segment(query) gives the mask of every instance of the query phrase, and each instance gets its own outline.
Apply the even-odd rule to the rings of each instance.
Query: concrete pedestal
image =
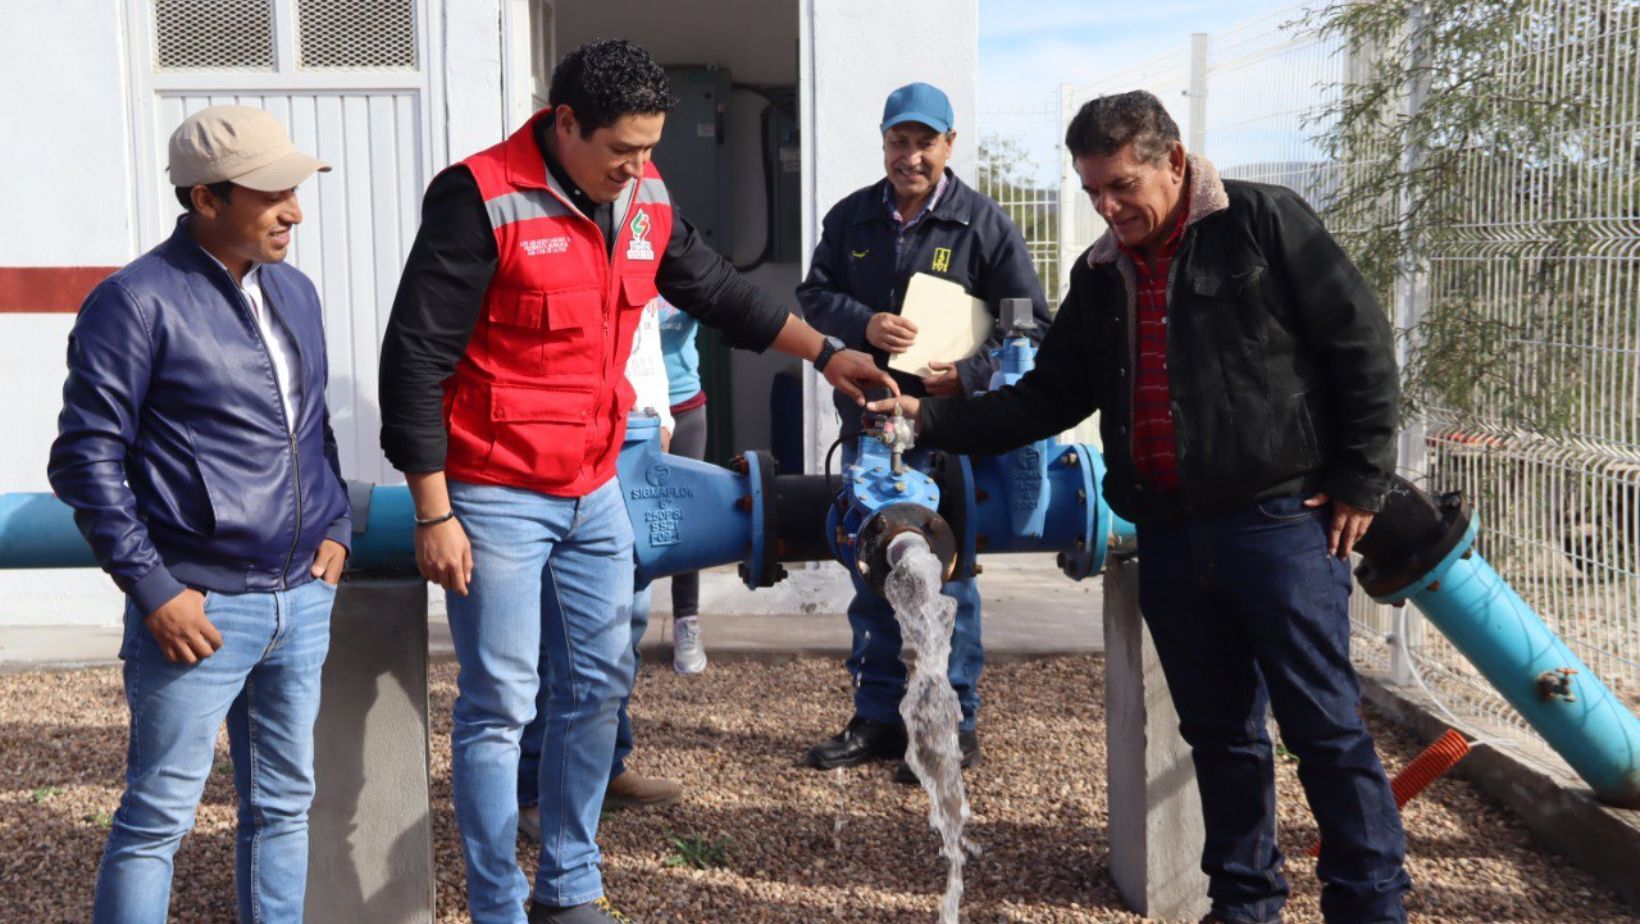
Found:
[[[310,815],[310,856],[305,919],[314,924],[395,924],[434,920],[433,832],[429,796],[428,659],[427,584],[419,578],[360,577],[347,579],[340,589],[332,617],[330,650],[323,672],[322,702],[315,733],[317,794]]]
[[[1202,815],[1190,751],[1178,734],[1178,721],[1150,634],[1141,617],[1138,601],[1139,563],[1133,559],[1111,559],[1104,573],[1104,624],[1106,655],[1107,759],[1111,875],[1124,902],[1140,915],[1161,919],[1197,918],[1208,910],[1207,881],[1199,866],[1203,837]]]

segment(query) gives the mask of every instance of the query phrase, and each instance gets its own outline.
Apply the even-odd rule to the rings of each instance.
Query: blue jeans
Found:
[[[855,714],[874,721],[900,723],[899,705],[907,686],[907,671],[900,657],[902,641],[898,622],[887,599],[873,590],[857,573],[851,572],[855,593],[846,609],[852,632],[852,651],[845,665],[855,680]],[[985,662],[981,634],[981,606],[975,580],[971,577],[947,582],[941,592],[957,601],[948,672],[950,682],[958,697],[962,715],[960,729],[965,732],[975,730],[980,700],[977,684]],[[924,450],[906,455],[906,463],[925,470],[930,455]],[[844,467],[853,463],[856,455],[854,438],[844,443]]]
[[[539,769],[548,708],[548,692],[550,688],[547,671],[548,658],[544,649],[540,657],[541,684],[536,701],[536,716],[523,731],[521,739],[521,754],[518,766],[518,803],[520,807],[537,806],[540,798]],[[634,738],[629,715],[630,688],[620,702],[615,749],[610,774],[611,781],[625,771],[625,760],[634,748]],[[634,592],[631,608],[631,642],[634,660],[634,684],[640,659],[639,646],[649,623],[651,604],[651,587],[647,586]],[[554,605],[555,595],[549,591],[543,595],[549,605]],[[546,579],[550,583],[550,573]]]
[[[447,594],[449,621],[460,670],[451,737],[453,799],[466,867],[469,910],[474,921],[523,924],[530,886],[516,863],[517,781],[521,734],[534,717],[542,675],[548,683],[539,783],[543,835],[534,894],[544,905],[565,906],[589,902],[603,895],[596,831],[614,749],[619,703],[631,688],[633,665],[630,629],[633,539],[619,486],[613,480],[582,498],[559,498],[523,489],[450,482],[451,502],[472,543],[474,569],[468,595]]]
[[[166,660],[133,604],[127,604],[122,650],[125,695],[131,712],[125,789],[114,817],[97,879],[93,920],[102,924],[162,924],[167,918],[175,850],[194,823],[195,812],[213,765],[217,732],[226,718],[239,806],[236,845],[236,889],[240,921],[295,922],[302,919],[308,859],[308,812],[314,795],[313,730],[319,707],[322,669],[329,645],[329,619],[336,592],[333,586],[317,580],[280,593],[207,594],[204,612],[223,637],[223,647],[192,666]]]
[[[1405,843],[1398,810],[1372,741],[1359,716],[1359,685],[1349,657],[1348,597],[1352,585],[1347,565],[1326,552],[1330,508],[1306,509],[1298,496],[1268,500],[1233,514],[1183,524],[1139,527],[1140,599],[1180,720],[1180,732],[1192,749],[1206,828],[1201,868],[1209,875],[1214,910],[1231,922],[1253,922],[1277,918],[1289,892],[1276,842],[1273,750],[1264,716],[1272,708],[1284,743],[1298,759],[1298,774],[1319,827],[1323,848],[1316,871],[1323,882],[1322,911],[1329,922],[1404,922],[1402,895],[1411,885],[1403,866]]]

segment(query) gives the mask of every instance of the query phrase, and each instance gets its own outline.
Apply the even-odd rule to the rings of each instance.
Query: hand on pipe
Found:
[[[899,395],[893,398],[885,398],[865,404],[866,410],[875,413],[887,415],[893,415],[897,406],[905,419],[916,426],[920,409],[920,400],[914,397],[903,395]]]
[[[834,354],[826,364],[822,374],[833,387],[852,398],[857,405],[865,405],[864,389],[877,386],[886,387],[895,395],[899,395],[899,387],[887,372],[877,367],[873,359],[865,353],[854,350],[843,350]]]

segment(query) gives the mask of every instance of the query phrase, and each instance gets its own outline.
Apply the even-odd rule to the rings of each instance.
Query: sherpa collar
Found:
[[[1184,226],[1186,230],[1201,220],[1228,208],[1228,197],[1222,180],[1216,168],[1204,157],[1191,153],[1187,158],[1189,187],[1189,208]],[[1108,228],[1089,250],[1087,260],[1089,267],[1115,262],[1120,253],[1119,245],[1112,231]]]

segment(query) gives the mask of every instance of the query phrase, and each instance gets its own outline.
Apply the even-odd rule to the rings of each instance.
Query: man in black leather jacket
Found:
[[[1344,559],[1380,507],[1392,475],[1398,392],[1390,329],[1370,288],[1306,203],[1282,187],[1223,179],[1206,159],[1185,153],[1175,125],[1154,95],[1135,91],[1088,102],[1069,126],[1066,139],[1086,191],[1110,229],[1076,262],[1065,303],[1045,338],[1034,370],[1014,386],[973,398],[898,399],[918,421],[919,443],[960,453],[998,453],[1065,429],[1099,411],[1108,469],[1102,489],[1113,510],[1138,524],[1141,610],[1152,633],[1197,771],[1206,833],[1203,857],[1216,922],[1277,920],[1288,892],[1276,843],[1272,746],[1263,717],[1273,709],[1320,827],[1324,914],[1330,922],[1404,921],[1404,838],[1392,792],[1358,712],[1359,686],[1348,655],[1350,574]]]

